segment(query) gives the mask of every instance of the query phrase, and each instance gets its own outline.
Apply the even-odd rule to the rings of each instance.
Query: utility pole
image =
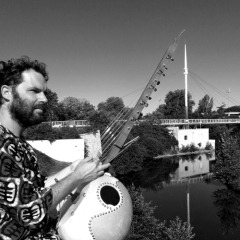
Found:
[[[229,100],[230,88],[227,90],[228,96],[228,109],[229,107]]]
[[[187,56],[186,43],[185,46],[185,56],[184,67],[185,83],[185,118],[187,122],[186,128],[189,129],[188,118],[188,80],[187,82],[188,78],[187,80],[188,73],[187,62]]]

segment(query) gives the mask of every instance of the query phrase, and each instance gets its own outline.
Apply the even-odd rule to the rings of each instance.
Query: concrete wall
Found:
[[[57,140],[52,143],[51,144],[48,140],[28,141],[29,145],[30,144],[36,149],[42,152],[52,158],[59,161],[70,162],[74,161],[78,159],[84,159],[84,142],[87,144],[90,158],[91,157],[95,157],[102,153],[101,146],[100,133],[98,130],[96,133],[84,134],[80,135],[82,139],[71,139]]]
[[[78,159],[83,159],[84,157],[84,140],[82,139],[68,139],[66,140],[57,140],[52,143],[51,144],[48,140],[28,141],[29,145],[30,144],[36,149],[42,152],[52,158],[59,161],[70,162],[74,161]]]

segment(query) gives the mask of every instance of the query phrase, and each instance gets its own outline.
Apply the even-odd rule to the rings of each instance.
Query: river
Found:
[[[151,202],[151,206],[157,206],[154,212],[154,216],[161,221],[167,220],[167,225],[178,216],[183,222],[190,222],[195,234],[194,240],[238,240],[240,233],[240,195],[227,189],[224,185],[214,180],[211,173],[216,157],[208,155],[202,154],[198,155],[186,156],[183,158],[178,157],[153,160],[145,164],[140,172],[130,174],[132,181],[136,185],[141,187],[144,198],[146,202]]]

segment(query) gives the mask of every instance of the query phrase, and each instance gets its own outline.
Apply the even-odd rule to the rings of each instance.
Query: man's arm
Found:
[[[53,197],[52,203],[50,208],[48,209],[48,213],[49,212],[53,211],[62,200],[75,189],[78,187],[78,190],[80,190],[90,182],[103,175],[105,169],[109,168],[110,164],[109,163],[105,164],[101,164],[99,159],[95,159],[87,158],[83,160],[78,160],[80,161],[72,165],[75,166],[74,170],[69,175],[65,177],[55,184],[50,187],[52,189]],[[71,168],[67,170],[64,172],[67,173]]]

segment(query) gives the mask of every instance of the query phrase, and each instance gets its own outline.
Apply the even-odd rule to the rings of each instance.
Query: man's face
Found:
[[[46,81],[41,74],[31,69],[26,71],[22,73],[23,82],[18,85],[17,87],[12,89],[12,101],[9,107],[9,111],[11,116],[13,120],[17,121],[22,127],[26,128],[40,123],[43,121],[43,117],[46,107],[47,100],[44,92],[46,91],[47,87]]]

